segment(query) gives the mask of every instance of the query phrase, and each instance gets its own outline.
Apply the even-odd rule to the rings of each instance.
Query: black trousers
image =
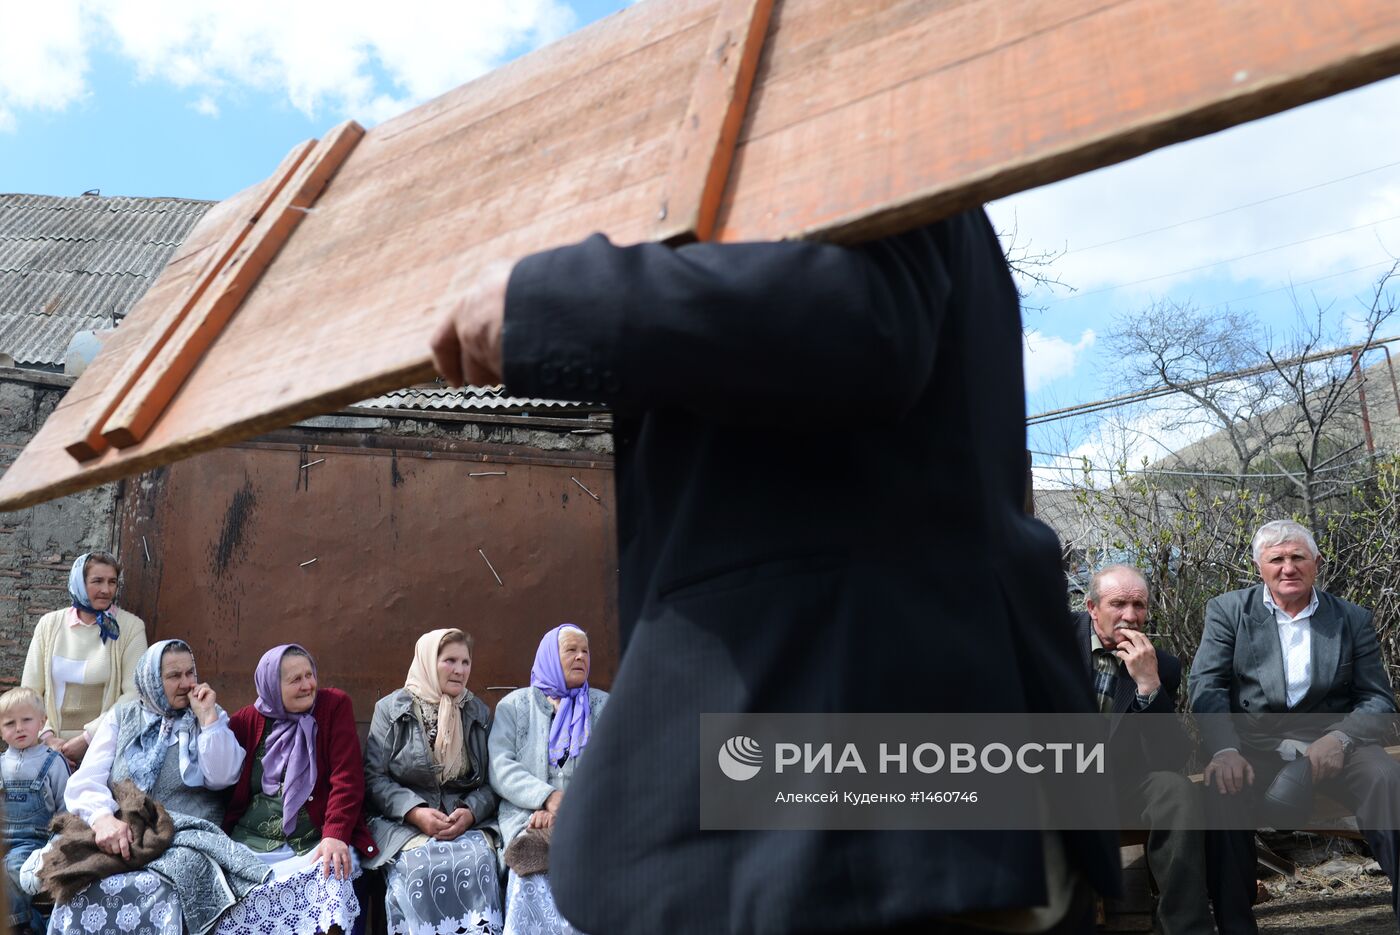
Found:
[[[1394,762],[1379,746],[1369,745],[1353,749],[1340,774],[1316,785],[1315,789],[1352,809],[1375,859],[1381,866],[1392,885],[1392,905],[1400,928],[1400,903],[1397,899],[1397,873],[1400,869],[1400,763]],[[1208,883],[1215,917],[1221,935],[1255,935],[1258,931],[1252,906],[1256,891],[1256,851],[1254,830],[1211,830],[1206,833]],[[1222,795],[1213,788],[1206,791],[1207,814],[1213,829],[1252,823],[1249,818],[1256,813],[1258,800],[1284,763],[1278,756],[1248,756],[1255,771],[1255,782],[1236,795]]]
[[[1159,891],[1156,913],[1156,930],[1163,935],[1213,935],[1215,929],[1209,905],[1205,861],[1205,804],[1203,790],[1185,776],[1175,772],[1155,771],[1147,774],[1134,790],[1120,799],[1120,811],[1124,812],[1127,826],[1145,826],[1148,830],[1145,858]]]

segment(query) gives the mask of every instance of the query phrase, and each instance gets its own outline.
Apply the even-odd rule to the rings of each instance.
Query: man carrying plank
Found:
[[[1025,472],[1021,325],[1015,289],[990,221],[980,210],[855,248],[812,242],[615,246],[600,236],[490,269],[442,322],[432,341],[435,364],[449,383],[506,384],[513,394],[607,402],[615,411],[622,658],[611,701],[568,796],[553,842],[552,880],[561,910],[582,930],[595,933],[963,931],[971,921],[1018,931],[1085,932],[1089,889],[1115,886],[1117,851],[1111,835],[1023,832],[702,832],[699,820],[699,715],[708,712],[1093,712],[1090,691],[1066,615],[1058,543],[1047,527],[1024,515]]]

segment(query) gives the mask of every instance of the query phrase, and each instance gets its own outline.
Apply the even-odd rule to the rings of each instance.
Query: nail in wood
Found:
[[[490,570],[498,584],[498,586],[503,586],[503,583],[499,575],[490,561],[485,555],[483,550],[479,548],[478,551]]]
[[[591,497],[596,501],[601,502],[599,496],[594,493],[575,477],[571,476],[571,480]]]

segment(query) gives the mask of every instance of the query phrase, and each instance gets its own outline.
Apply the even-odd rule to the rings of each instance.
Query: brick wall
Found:
[[[117,498],[115,485],[108,485],[16,512],[0,513],[0,691],[18,685],[35,622],[46,612],[69,605],[66,578],[74,557],[88,550],[112,548]],[[0,368],[0,469],[7,469],[56,406],[73,380],[64,376]]]

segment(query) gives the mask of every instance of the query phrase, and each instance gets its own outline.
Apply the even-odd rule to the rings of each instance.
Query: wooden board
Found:
[[[691,102],[674,137],[672,160],[652,238],[665,243],[681,243],[711,239],[729,174],[733,153],[746,110],[758,61],[762,51],[774,0],[723,0],[716,14],[710,41],[694,81]]]
[[[170,337],[182,324],[238,250],[255,225],[314,146],[314,141],[306,141],[291,150],[272,176],[257,186],[241,218],[224,225],[220,243],[204,253],[200,272],[186,283],[184,294],[177,300],[164,302],[142,317],[142,341],[128,346],[122,358],[111,360],[113,368],[96,398],[85,404],[81,421],[77,424],[65,450],[79,461],[91,460],[109,446],[102,433],[108,418],[128,397],[131,388],[163,350]]]
[[[151,320],[182,294],[201,261],[258,195],[251,189],[211,211],[0,484],[0,511],[29,505],[244,438],[432,376],[426,341],[436,320],[485,265],[602,232],[622,243],[653,237],[676,140],[713,33],[721,0],[648,0],[370,130],[143,441],[79,465],[59,440],[78,437],[86,409]],[[716,239],[866,238],[927,222],[960,209],[1338,92],[1400,72],[1400,4],[1387,0],[923,0],[779,0],[773,12],[716,224]]]
[[[363,136],[365,130],[353,121],[346,121],[313,146],[288,175],[285,184],[276,184],[276,197],[263,208],[236,251],[221,264],[210,281],[196,283],[189,310],[162,343],[158,365],[148,365],[119,402],[102,429],[101,436],[108,444],[124,449],[141,442],[202,357],[296,229],[340,165]],[[76,439],[77,444],[87,444],[86,433]],[[289,160],[303,149],[299,145]],[[66,449],[74,455],[73,443]]]

